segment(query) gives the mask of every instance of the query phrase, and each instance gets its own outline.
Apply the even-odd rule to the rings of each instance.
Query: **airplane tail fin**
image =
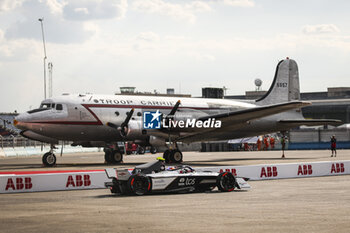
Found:
[[[300,94],[299,75],[297,63],[293,60],[288,58],[287,59],[280,61],[277,66],[273,82],[268,91],[265,95],[255,101],[259,105],[267,105],[291,101],[300,100]]]

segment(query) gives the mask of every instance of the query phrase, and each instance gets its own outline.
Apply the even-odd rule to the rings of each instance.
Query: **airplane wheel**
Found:
[[[151,147],[150,150],[150,151],[152,154],[156,154],[157,153],[157,149],[155,147]]]
[[[183,156],[181,151],[179,150],[172,150],[170,154],[170,161],[174,163],[181,163],[183,160]]]
[[[139,146],[138,149],[138,154],[144,154],[145,153],[145,149],[143,147]]]
[[[123,156],[121,152],[117,150],[115,150],[111,152],[111,159],[112,163],[118,163],[122,162],[123,158]]]
[[[106,164],[110,164],[113,163],[112,158],[112,151],[110,149],[106,149],[105,152],[105,161],[108,163]]]
[[[135,194],[140,196],[145,194],[151,190],[151,182],[150,178],[142,175],[133,175],[129,178],[128,183],[128,187],[131,192]]]
[[[225,192],[229,192],[234,190],[236,184],[236,180],[233,174],[229,172],[223,172],[222,174],[221,172],[217,178],[217,181],[216,181],[218,189],[221,191]]]
[[[163,157],[165,159],[165,163],[170,163],[170,150],[166,150],[165,152],[164,150]]]
[[[54,166],[56,163],[56,157],[52,152],[48,152],[44,154],[42,158],[42,161],[45,166],[50,167]]]

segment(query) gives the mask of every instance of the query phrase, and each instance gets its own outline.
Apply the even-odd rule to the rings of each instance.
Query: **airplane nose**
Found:
[[[23,125],[25,117],[24,118],[23,114],[19,114],[19,115],[15,117],[13,121],[13,125],[17,128],[24,130],[24,123]]]

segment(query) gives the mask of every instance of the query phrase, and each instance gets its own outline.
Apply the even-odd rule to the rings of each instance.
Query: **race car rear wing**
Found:
[[[113,168],[106,168],[105,171],[106,174],[109,179],[116,178],[117,178],[117,174],[115,169]]]

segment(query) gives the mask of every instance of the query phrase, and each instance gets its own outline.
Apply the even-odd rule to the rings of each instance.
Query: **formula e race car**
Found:
[[[105,187],[109,188],[113,194],[131,194],[142,195],[150,193],[173,193],[200,192],[210,191],[217,187],[220,191],[229,192],[237,188],[240,189],[249,189],[250,187],[245,178],[235,177],[231,172],[224,172],[220,173],[209,171],[197,171],[189,166],[182,166],[165,168],[164,162],[161,157],[158,161],[150,162],[136,167],[132,170],[126,169],[117,169],[111,168],[105,169],[108,178],[113,180],[110,182],[105,182]]]

